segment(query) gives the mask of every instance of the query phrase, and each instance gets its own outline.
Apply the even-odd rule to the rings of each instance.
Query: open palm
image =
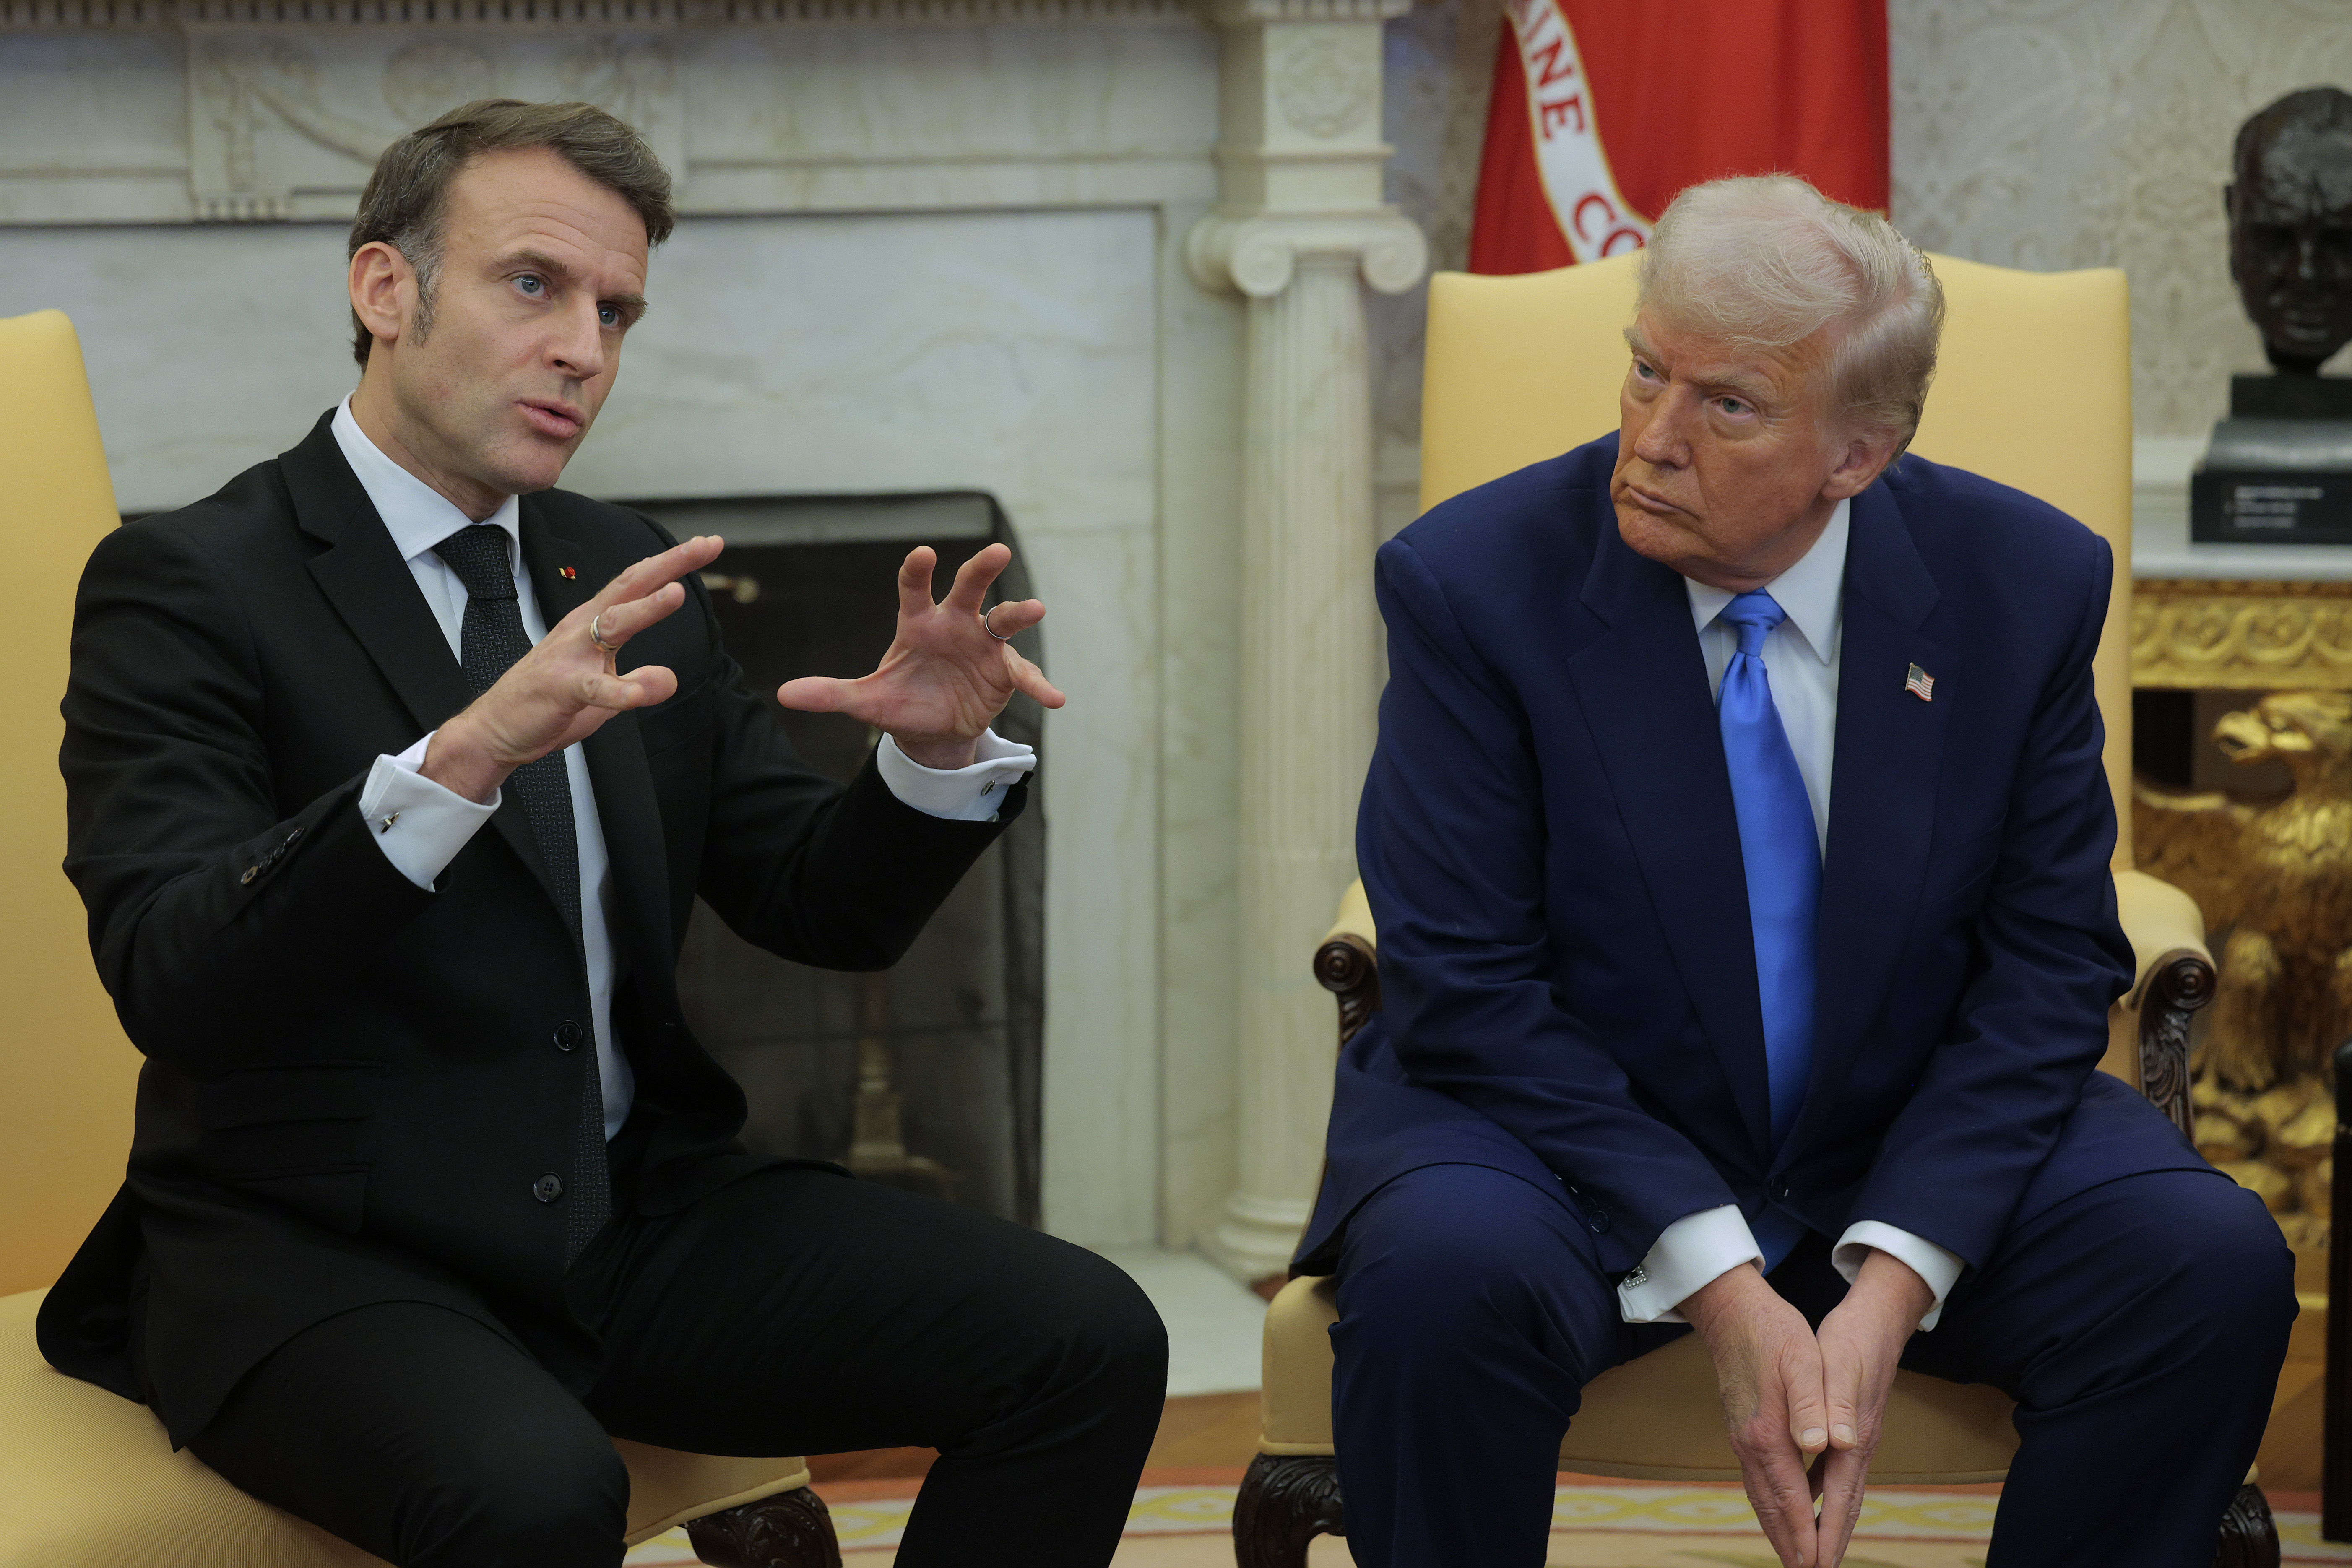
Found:
[[[895,637],[874,673],[854,679],[806,676],[782,684],[777,697],[783,706],[806,712],[842,712],[891,735],[910,759],[925,767],[953,768],[971,763],[977,741],[1017,691],[1025,692],[1047,709],[1062,707],[1066,699],[1031,662],[1003,639],[1035,626],[1045,616],[1045,605],[1034,599],[995,605],[982,619],[987,591],[1013,558],[1008,546],[993,542],[963,564],[944,600],[933,602],[930,586],[937,558],[930,546],[919,546],[908,554],[898,576],[899,606]]]

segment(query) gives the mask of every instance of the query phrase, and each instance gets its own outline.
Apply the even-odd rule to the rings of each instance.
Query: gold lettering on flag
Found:
[[[1643,247],[1651,226],[1619,193],[1594,121],[1591,92],[1570,27],[1558,0],[1507,0],[1506,7],[1524,69],[1536,157],[1546,195],[1559,228],[1578,263],[1586,262]]]

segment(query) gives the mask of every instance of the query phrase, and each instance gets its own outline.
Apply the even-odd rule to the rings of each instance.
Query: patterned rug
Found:
[[[1556,1495],[1551,1568],[1779,1568],[1739,1490],[1730,1487],[1563,1483]],[[1845,1568],[1981,1568],[1998,1496],[1990,1489],[1959,1490],[1877,1490],[1871,1493]],[[1221,1568],[1234,1562],[1229,1530],[1235,1489],[1233,1484],[1149,1485],[1139,1489],[1115,1568]],[[911,1483],[867,1483],[824,1488],[849,1568],[887,1568],[914,1500],[910,1495],[877,1495]],[[2284,1563],[2352,1563],[2352,1547],[2322,1542],[2315,1513],[2282,1509],[2277,1515]],[[638,1547],[626,1559],[630,1568],[690,1568],[696,1562],[682,1529]],[[1344,1542],[1322,1540],[1313,1552],[1314,1568],[1348,1568]]]

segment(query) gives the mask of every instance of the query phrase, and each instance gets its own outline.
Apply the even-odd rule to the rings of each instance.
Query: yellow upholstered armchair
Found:
[[[2132,868],[2128,641],[2131,461],[2128,311],[2125,275],[2114,269],[2038,275],[1937,257],[1948,303],[1940,368],[1913,450],[2020,488],[2058,506],[2103,535],[2116,551],[2116,585],[2095,672],[2106,730],[2105,760],[2121,827],[2114,864],[2122,922],[2137,953],[2137,981],[2110,1016],[2110,1048],[2101,1067],[2137,1085],[2187,1130],[2189,1018],[2213,995],[2214,973],[2199,909],[2185,893]],[[1626,351],[1619,332],[1633,318],[1634,257],[1510,278],[1438,274],[1431,288],[1423,414],[1423,508],[1615,427]],[[1298,1568],[1315,1533],[1345,1533],[1332,1446],[1329,1327],[1338,1318],[1330,1279],[1297,1278],[1276,1297],[1265,1321],[1260,1450],[1238,1500],[1234,1528],[1242,1568]],[[1708,1353],[1695,1334],[1603,1374],[1591,1384],[1559,1456],[1563,1470],[1654,1480],[1737,1480]],[[1881,1485],[1999,1480],[2018,1447],[2008,1398],[1989,1386],[1956,1384],[1898,1372],[1871,1478]],[[1342,1044],[1379,1005],[1375,927],[1360,883],[1343,897],[1337,922],[1314,956],[1318,977],[1338,995]],[[2217,1565],[2274,1568],[2280,1550],[2267,1504],[2250,1477],[2226,1521]]]
[[[0,546],[19,590],[11,616],[12,679],[0,688],[0,1568],[381,1568],[380,1560],[236,1490],[186,1451],[173,1452],[162,1425],[144,1407],[49,1369],[34,1342],[38,1301],[122,1180],[139,1058],[120,1028],[89,956],[81,902],[63,875],[66,802],[58,761],[74,587],[88,554],[118,517],[77,339],[65,316],[50,311],[0,321]],[[802,1458],[718,1458],[615,1441],[631,1474],[630,1542],[685,1523],[703,1561],[729,1568],[839,1568],[839,1551]]]

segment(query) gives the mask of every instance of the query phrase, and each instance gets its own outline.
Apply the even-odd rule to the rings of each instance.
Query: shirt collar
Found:
[[[446,499],[384,454],[362,430],[351,412],[348,395],[335,411],[331,429],[338,445],[384,524],[404,562],[431,552],[440,542],[475,522]],[[484,523],[501,528],[509,538],[509,567],[520,557],[519,499],[509,495]]]
[[[1815,657],[1826,665],[1834,658],[1842,618],[1842,585],[1849,540],[1851,500],[1840,500],[1819,538],[1799,561],[1765,585]],[[1703,632],[1736,595],[1730,592],[1686,578],[1685,584],[1696,626]]]

